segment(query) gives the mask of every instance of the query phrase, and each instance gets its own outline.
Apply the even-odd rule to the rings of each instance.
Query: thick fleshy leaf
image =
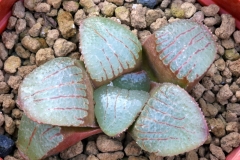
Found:
[[[98,87],[109,82],[117,77],[126,73],[130,72],[139,67],[142,59],[142,48],[141,44],[135,35],[129,30],[116,22],[106,18],[100,17],[91,17],[82,21],[80,28],[80,47],[86,69],[90,76],[95,86]]]
[[[37,122],[47,124],[62,126],[96,126],[95,121],[94,113],[93,96],[93,89],[90,81],[87,74],[81,65],[80,61],[69,58],[64,57],[54,59],[44,64],[37,68],[26,77],[19,88],[18,103],[20,107],[25,113],[28,117]]]
[[[91,128],[69,127],[62,127],[54,126],[43,124],[39,124],[31,120],[24,115],[23,115],[19,129],[18,134],[17,146],[20,153],[25,159],[32,160],[36,160],[45,158],[48,156],[56,154],[64,150],[78,142],[83,139],[88,137],[102,132],[101,129],[97,128]]]
[[[134,121],[142,109],[149,97],[149,93],[148,93],[144,91],[132,90],[122,89],[117,87],[107,86],[105,85],[94,91],[95,110],[95,114],[100,127],[103,131],[106,134],[110,136],[114,136],[118,135],[126,130]]]
[[[149,63],[155,72],[160,82],[169,82],[177,84],[189,91],[190,91],[195,84],[201,79],[214,60],[216,55],[216,45],[211,33],[205,26],[199,23],[193,21],[187,20],[178,20],[162,27],[148,38],[144,43],[143,46],[144,51],[147,55],[150,62]]]
[[[183,89],[176,85],[168,83],[163,83],[151,91],[149,100],[138,118],[133,126],[130,131],[133,137],[141,148],[147,151],[156,153],[157,155],[164,156],[171,156],[183,153],[194,149],[198,147],[204,143],[207,138],[208,132],[207,124],[201,111],[197,104],[191,96]]]
[[[130,73],[126,74],[119,77],[112,81],[114,87],[115,86],[123,89],[134,90],[142,90],[148,92],[149,92],[150,86],[150,80],[145,71],[138,71],[140,72]]]

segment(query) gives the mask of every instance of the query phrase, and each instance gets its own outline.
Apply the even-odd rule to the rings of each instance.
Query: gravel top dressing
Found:
[[[128,132],[123,132],[119,136],[112,138],[102,133],[87,138],[56,155],[45,158],[48,160],[59,160],[63,159],[76,160],[115,160],[119,159],[130,160],[225,160],[227,156],[232,150],[240,145],[240,127],[239,123],[240,111],[240,31],[235,29],[235,19],[230,15],[226,14],[218,15],[219,8],[216,4],[204,7],[194,0],[113,0],[24,0],[24,2],[19,1],[15,3],[12,9],[12,15],[9,19],[6,30],[0,36],[0,156],[5,160],[19,160],[23,159],[20,155],[17,148],[14,144],[18,137],[18,130],[23,112],[19,107],[17,103],[18,89],[24,78],[36,68],[53,59],[59,57],[70,57],[78,60],[83,58],[79,49],[80,36],[79,33],[79,28],[81,21],[88,17],[97,16],[107,17],[124,26],[137,36],[142,44],[148,36],[167,24],[182,19],[190,19],[204,24],[212,33],[217,46],[217,56],[205,75],[200,81],[189,93],[196,101],[204,114],[209,130],[209,134],[207,139],[203,145],[189,152],[171,157],[161,157],[143,150],[138,145],[133,139]]]

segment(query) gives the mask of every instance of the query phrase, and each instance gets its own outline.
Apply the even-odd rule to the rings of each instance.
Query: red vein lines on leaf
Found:
[[[108,79],[109,79],[106,71],[101,61],[99,61],[102,68],[105,74],[107,80]]]
[[[52,97],[48,98],[36,99],[33,101],[38,102],[46,100],[50,100],[64,98],[87,98],[85,96],[75,95],[65,95],[67,96],[63,95],[59,95],[61,96]]]
[[[108,96],[109,98],[108,91],[108,87],[106,90],[106,97],[105,95],[106,99],[106,107],[104,111],[104,120],[106,120],[107,111],[109,106]]]
[[[91,28],[98,36],[104,40],[109,48],[116,57],[122,69],[124,69],[124,68],[119,58],[117,53],[116,52],[108,42],[106,38],[103,38],[105,37],[101,35],[97,30],[92,27],[89,26],[89,28]]]
[[[151,98],[159,102],[160,103],[161,103],[165,106],[173,110],[174,110],[174,108],[165,102],[160,99],[156,97],[153,97]]]
[[[116,76],[118,75],[115,75],[114,70],[112,64],[109,59],[109,58],[106,54],[104,49],[102,49],[102,51],[108,62],[111,68],[112,72],[113,75]]]
[[[182,68],[187,64],[188,64],[188,63],[194,56],[195,55],[204,50],[211,44],[210,42],[208,43],[204,46],[204,48],[199,49],[195,51],[192,55],[188,57],[187,61],[184,62],[183,65],[182,65],[177,69],[176,73],[179,73]]]
[[[106,38],[99,33],[95,28],[88,26],[90,28],[100,37],[107,43],[107,42]]]
[[[43,135],[55,128],[55,126],[51,126],[45,130],[41,135],[41,136],[45,136]]]
[[[74,76],[82,76],[82,73],[80,72],[78,73],[74,73],[69,75],[69,76],[73,75]]]
[[[122,69],[123,71],[124,69],[124,67],[122,63],[119,58],[118,54],[116,52],[108,42],[106,43],[109,48],[115,56],[120,65],[120,66]],[[109,62],[112,67],[112,63],[108,60],[110,59],[108,58],[104,49],[101,50],[103,51],[105,56]],[[118,67],[119,72],[120,74],[120,71]]]
[[[133,113],[132,113],[128,110],[130,109],[126,107],[129,107],[128,104],[129,106],[128,102],[130,101],[125,100],[123,105],[120,106],[123,106],[123,110],[124,108],[126,112],[132,117],[134,117]],[[131,99],[129,95],[130,91],[127,91],[126,99],[127,99],[131,101]]]
[[[36,96],[35,95],[49,90],[56,88],[59,88],[64,86],[73,85],[84,83],[81,81],[79,81],[75,82],[77,81],[72,81],[70,82],[64,83],[50,87],[42,89],[42,90],[37,91],[29,96],[23,97],[26,99],[32,96]]]
[[[177,109],[176,109],[169,104],[168,104],[164,101],[163,101],[160,99],[156,97],[152,97],[152,99],[153,99],[164,105],[164,107],[167,107],[175,112],[179,112],[177,113],[181,112]],[[162,93],[164,94],[160,94],[164,96],[165,96],[166,99],[170,99],[166,96],[165,95],[165,94],[162,90],[158,90]],[[175,105],[173,104],[172,104],[173,106]],[[176,103],[175,101],[174,103]],[[170,101],[171,103],[171,100]]]
[[[58,70],[43,78],[42,81],[42,82],[51,77],[55,75],[68,68],[75,67],[75,65],[68,65],[70,66],[65,66],[65,67]]]
[[[183,53],[184,53],[185,49],[191,46],[192,45],[196,44],[198,42],[204,38],[203,36],[198,39],[194,42],[195,38],[196,38],[201,34],[204,32],[201,32],[199,33],[193,37],[187,45],[183,46],[181,50],[167,63],[172,63],[172,61],[173,61],[179,56]],[[168,57],[169,53],[168,55],[166,55],[163,59],[163,60]]]
[[[28,146],[27,147],[27,151],[29,147],[30,146],[34,136],[35,136],[36,132],[38,128],[38,124],[37,127],[36,125],[32,132],[31,136],[29,138]]]
[[[154,37],[159,38],[160,38],[165,36],[169,34],[168,32],[164,32],[163,34],[157,35],[158,33],[154,34],[157,36]],[[160,41],[160,43],[161,43],[161,42]],[[158,44],[158,43],[157,42],[157,44]]]
[[[50,136],[49,140],[52,140],[57,137],[63,135],[61,133],[58,133],[54,134],[51,138]]]
[[[176,120],[180,120],[180,121],[185,119],[185,117],[181,118],[176,117],[168,113],[167,113],[155,108],[152,106],[148,104],[147,104],[150,108],[157,112],[170,117]]]
[[[158,52],[158,54],[162,54],[161,53],[172,45],[175,44],[176,41],[182,36],[189,32],[190,32],[196,28],[198,26],[194,26],[196,27],[193,27],[189,29],[184,32],[181,33],[174,38],[172,42],[171,42],[164,48]]]
[[[72,110],[79,110],[83,111],[88,112],[88,110],[83,108],[77,107],[57,107],[53,108],[48,108],[48,110],[57,110],[61,111]]]
[[[141,46],[137,45],[139,44],[133,40],[129,37],[126,38],[128,39],[134,43],[139,49],[139,52],[141,50]]]
[[[84,118],[77,118],[75,117],[76,120],[80,121],[80,124],[83,124],[85,122]]]
[[[118,93],[115,99],[114,110],[114,116],[116,120],[117,116],[116,118],[117,111],[117,107],[116,109],[117,103],[117,101],[120,93],[118,91]]]
[[[134,130],[137,132],[143,134],[163,134],[165,132],[157,131],[144,131],[137,129]]]
[[[181,126],[177,126],[166,122],[158,121],[154,119],[147,117],[142,117],[146,120],[160,124],[161,124],[171,127],[184,130],[187,132],[193,133],[195,133],[191,131],[186,129],[185,127]]]
[[[108,29],[105,29],[107,33],[111,36],[117,41],[121,43],[133,56],[135,60],[136,59],[139,57],[136,57],[132,50],[122,41],[109,32]]]
[[[147,138],[138,138],[139,140],[146,141],[153,140],[157,140],[162,141],[160,140],[164,141],[171,140],[176,140],[179,138],[174,137],[160,138],[149,138],[145,137]]]

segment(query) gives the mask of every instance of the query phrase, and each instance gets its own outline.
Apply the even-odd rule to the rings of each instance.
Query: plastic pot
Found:
[[[17,0],[0,0],[0,34],[4,31],[7,25],[8,20],[11,15],[11,9],[13,5]]]
[[[227,13],[232,15],[236,20],[236,26],[239,30],[240,28],[240,0],[196,0],[201,4],[207,6],[211,4],[217,4],[220,8],[220,14],[223,13]]]

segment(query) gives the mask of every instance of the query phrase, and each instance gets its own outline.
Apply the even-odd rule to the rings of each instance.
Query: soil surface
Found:
[[[58,57],[67,56],[78,59],[80,58],[78,28],[81,21],[87,17],[94,16],[101,16],[108,17],[122,24],[136,34],[142,43],[149,35],[165,24],[181,19],[192,19],[206,25],[213,34],[218,48],[216,59],[202,80],[195,87],[190,94],[195,98],[203,112],[207,121],[210,130],[208,140],[200,147],[190,152],[172,157],[160,157],[142,150],[134,141],[129,134],[125,133],[116,138],[111,138],[103,134],[93,136],[82,141],[57,155],[47,158],[50,160],[69,159],[74,160],[113,160],[117,159],[142,160],[224,160],[226,156],[236,147],[240,145],[240,128],[239,124],[240,108],[240,61],[239,57],[240,47],[240,31],[235,29],[235,19],[230,15],[225,14],[221,15],[217,14],[219,10],[219,6],[213,5],[204,8],[194,0],[159,0],[157,5],[152,9],[140,4],[133,0],[41,0],[24,0],[24,4],[20,1],[15,4],[12,10],[13,11],[8,23],[7,28],[0,37],[0,133],[8,136],[16,142],[17,136],[17,132],[22,114],[16,103],[18,88],[25,76],[37,67],[54,58]],[[21,159],[16,148],[11,154],[3,159],[10,160]]]

